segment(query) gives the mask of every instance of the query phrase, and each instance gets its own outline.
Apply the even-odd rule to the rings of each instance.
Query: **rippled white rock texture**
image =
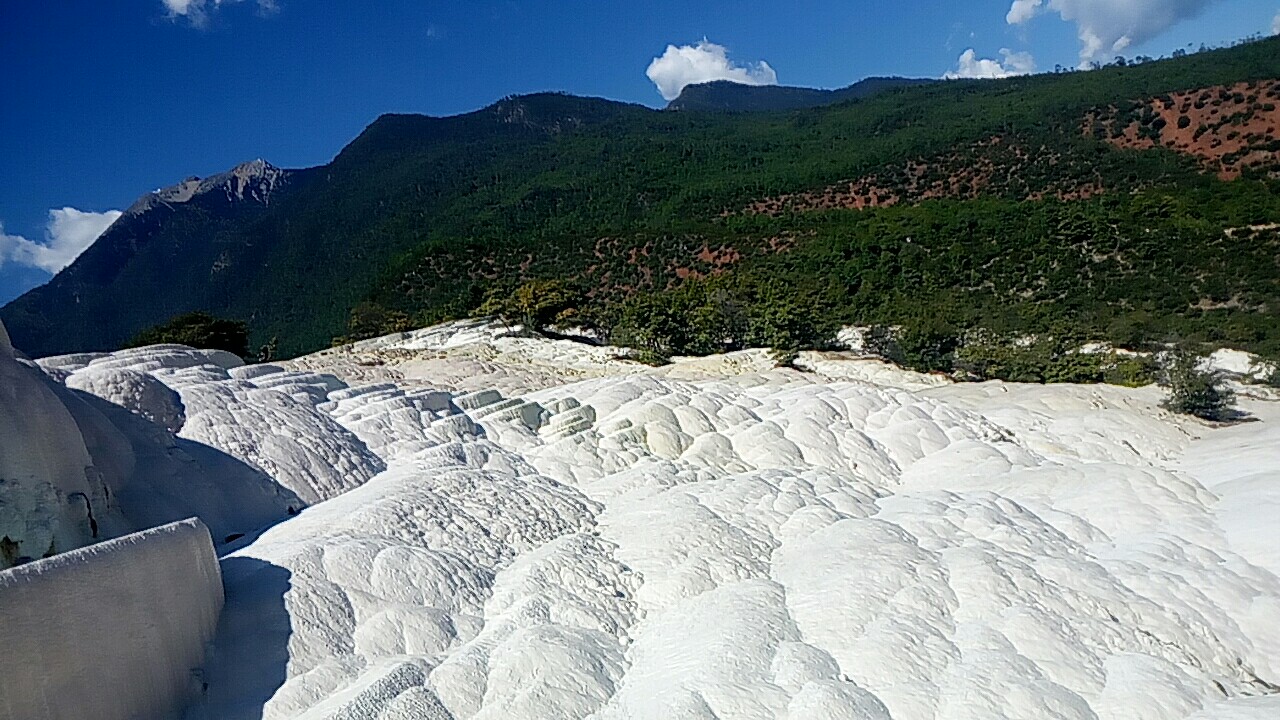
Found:
[[[1280,717],[1280,406],[1264,394],[1243,402],[1258,422],[1217,429],[1162,412],[1159,390],[1088,386],[955,385],[842,354],[805,354],[806,372],[772,369],[764,352],[686,360],[656,371],[618,358],[618,351],[562,341],[502,337],[499,327],[462,323],[357,344],[278,366],[242,367],[228,356],[172,346],[40,361],[0,359],[3,387],[38,420],[49,451],[1,439],[0,476],[48,479],[21,499],[31,507],[0,506],[0,521],[26,555],[92,541],[68,494],[99,492],[101,536],[195,514],[210,526],[221,551],[227,603],[203,675],[207,688],[189,718],[486,718],[853,718],[1256,719]],[[58,414],[76,402],[100,414],[102,423]]]

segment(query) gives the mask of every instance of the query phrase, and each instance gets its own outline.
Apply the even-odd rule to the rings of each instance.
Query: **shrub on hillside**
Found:
[[[671,360],[669,356],[663,355],[653,351],[643,349],[638,351],[630,358],[636,362],[653,367],[661,367],[670,364]]]
[[[787,287],[772,283],[755,289],[746,306],[747,323],[745,341],[747,346],[771,348],[774,361],[780,366],[792,366],[800,351],[822,349],[831,346],[839,327],[828,315],[824,315],[811,298],[799,297]]]
[[[894,328],[880,323],[867,328],[862,338],[862,349],[865,353],[899,365],[903,363],[901,350],[896,341]]]
[[[864,350],[904,367],[926,372],[950,372],[960,379],[975,381],[998,380],[1009,382],[1050,384],[1061,383],[1091,384],[1103,382],[1132,387],[1138,387],[1156,382],[1157,366],[1154,360],[1146,356],[1122,355],[1112,352],[1083,352],[1081,336],[1065,326],[1041,335],[1010,337],[985,329],[970,330],[960,338],[942,321],[925,321],[899,328],[873,325],[864,336]]]
[[[634,296],[623,304],[618,320],[611,333],[612,341],[642,351],[652,358],[668,358],[674,355],[705,355],[720,352],[733,346],[744,334],[746,325],[741,309],[728,293],[708,290],[702,283],[687,283],[677,289]]]
[[[955,354],[955,370],[966,378],[980,381],[991,380],[1025,383],[1045,383],[1044,372],[1048,354],[1041,345],[1030,340],[1020,342],[1014,339],[998,337],[986,331],[975,331],[967,335]]]
[[[1103,382],[1105,375],[1104,368],[1110,357],[1106,354],[1078,352],[1074,350],[1069,352],[1058,351],[1051,355],[1043,373],[1044,382],[1048,384],[1060,383],[1083,384],[1094,384]]]
[[[530,280],[513,289],[501,288],[490,292],[479,310],[480,314],[496,317],[509,326],[521,326],[526,333],[540,332],[556,324],[571,322],[582,299],[581,293],[567,282],[558,280]]]
[[[981,380],[997,379],[1011,382],[1034,383],[1068,383],[1089,384],[1104,381],[1104,369],[1111,358],[1109,354],[1080,352],[1081,343],[1074,334],[1066,332],[1016,339],[998,337],[988,332],[978,331],[969,335],[956,353],[956,369],[966,375]]]
[[[610,330],[610,342],[635,349],[643,356],[642,363],[653,365],[665,364],[673,354],[677,354],[687,341],[687,325],[680,310],[673,306],[669,299],[656,294],[645,294],[632,297],[623,305],[616,323]]]
[[[193,312],[175,317],[163,324],[144,330],[133,337],[124,347],[138,347],[160,344],[180,344],[201,349],[222,350],[244,357],[248,357],[248,330],[244,322],[216,318],[204,312]]]
[[[635,348],[654,358],[668,358],[674,355],[706,355],[752,347],[770,348],[778,365],[790,365],[801,351],[827,347],[832,343],[839,325],[829,313],[822,312],[819,299],[783,283],[753,278],[730,282],[719,280],[690,280],[673,289],[634,296],[624,303],[610,332],[611,342]]]
[[[278,336],[272,336],[268,342],[260,346],[254,359],[258,363],[269,363],[276,359],[279,343]]]
[[[373,302],[361,302],[352,309],[349,315],[346,334],[333,339],[332,345],[336,347],[354,342],[412,330],[415,325],[406,313],[394,310],[390,310]]]
[[[1184,349],[1178,349],[1168,354],[1162,366],[1162,384],[1167,388],[1168,396],[1162,406],[1174,412],[1185,414],[1212,421],[1227,421],[1234,416],[1234,392],[1223,386],[1220,372],[1202,369],[1203,357]]]
[[[1111,361],[1104,369],[1104,382],[1110,384],[1133,388],[1146,386],[1155,383],[1159,380],[1160,367],[1157,361],[1149,355],[1113,355]]]
[[[880,325],[872,326],[864,337],[864,350],[889,362],[920,372],[952,372],[955,366],[956,352],[960,345],[960,336],[954,328],[945,322],[937,319],[916,319],[895,327]]]

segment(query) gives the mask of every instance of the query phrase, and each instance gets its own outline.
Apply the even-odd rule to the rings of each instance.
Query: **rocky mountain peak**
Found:
[[[215,190],[226,191],[228,201],[237,201],[250,200],[267,204],[273,191],[285,182],[289,174],[288,171],[276,167],[262,159],[258,159],[238,165],[228,172],[210,178],[201,184],[200,193],[211,192]]]
[[[223,193],[228,202],[248,201],[267,204],[275,190],[284,185],[291,173],[260,158],[242,163],[227,171],[204,179],[193,176],[176,185],[154,191],[142,197],[129,208],[128,214],[140,214],[159,205],[171,205],[189,202],[195,197],[217,192]]]

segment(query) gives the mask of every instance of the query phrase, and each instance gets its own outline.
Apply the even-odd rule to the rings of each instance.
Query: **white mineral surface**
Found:
[[[84,492],[86,462],[100,469],[121,533],[180,511],[203,518],[219,543],[227,601],[203,674],[208,689],[187,717],[199,719],[840,718],[1046,718],[1068,720],[1275,719],[1280,714],[1280,404],[1261,393],[1241,401],[1252,422],[1217,428],[1161,411],[1158,388],[953,384],[844,353],[803,354],[802,371],[773,369],[764,351],[686,360],[655,370],[623,359],[621,351],[573,342],[504,336],[501,328],[470,321],[369,341],[275,366],[240,367],[228,357],[173,346],[40,361],[47,374],[0,356],[0,391],[14,392],[56,452],[11,450],[8,396],[0,407],[0,476],[49,480],[19,514],[0,504],[0,525],[22,535],[23,554],[42,551],[60,532],[79,545],[77,507],[48,513],[40,498]],[[134,457],[128,469],[71,418],[57,392],[108,400]],[[237,481],[208,471],[216,463],[240,469]]]

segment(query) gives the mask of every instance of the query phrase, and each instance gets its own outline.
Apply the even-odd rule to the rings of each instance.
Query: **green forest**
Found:
[[[957,336],[980,329],[1003,336],[1055,332],[1132,347],[1175,338],[1280,355],[1280,181],[1265,167],[1225,181],[1196,156],[1163,148],[1122,148],[1087,127],[1087,118],[1108,114],[1141,123],[1158,137],[1163,120],[1140,108],[1167,93],[1280,79],[1280,40],[1272,39],[1160,61],[992,81],[951,81],[885,89],[858,100],[787,112],[658,111],[602,100],[550,94],[507,98],[477,113],[450,118],[382,116],[326,166],[305,171],[271,205],[230,216],[195,206],[149,222],[146,244],[132,237],[128,252],[86,254],[85,271],[27,295],[0,312],[15,337],[38,350],[103,349],[70,345],[117,346],[147,327],[196,309],[247,323],[252,347],[276,338],[281,357],[314,351],[335,341],[479,314],[487,300],[533,281],[562,283],[573,295],[576,320],[635,335],[641,305],[696,306],[703,295],[735,309],[724,341],[785,347],[817,343],[827,329],[796,330],[797,312],[834,324],[925,326]],[[66,310],[71,293],[90,304],[132,308],[104,320]],[[860,180],[877,208],[822,203]],[[1240,99],[1256,114],[1275,113],[1266,90]],[[149,278],[158,266],[187,279],[163,284]],[[182,242],[183,252],[150,252]]]

